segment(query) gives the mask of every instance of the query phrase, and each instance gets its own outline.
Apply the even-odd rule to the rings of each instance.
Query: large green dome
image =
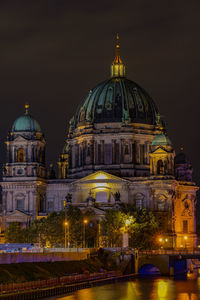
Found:
[[[87,124],[99,123],[118,122],[124,122],[148,124],[152,125],[156,124],[156,122],[158,115],[158,110],[153,100],[144,89],[134,82],[124,77],[113,77],[99,84],[90,91],[83,100],[79,106],[74,119],[74,127],[76,127]]]
[[[24,114],[17,118],[13,124],[12,128],[12,132],[26,131],[27,132],[41,132],[41,129],[39,124],[28,112],[28,110],[29,106],[27,105],[25,106],[26,110]]]

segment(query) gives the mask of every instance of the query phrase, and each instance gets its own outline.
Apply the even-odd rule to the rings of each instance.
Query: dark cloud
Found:
[[[47,139],[47,160],[56,162],[66,136],[68,123],[86,92],[95,85],[109,76],[109,68],[114,55],[114,40],[116,32],[120,32],[121,52],[127,71],[127,76],[144,87],[155,100],[162,115],[164,115],[168,125],[168,131],[176,149],[182,144],[192,160],[195,172],[195,179],[199,184],[199,177],[200,163],[198,150],[200,145],[198,132],[200,128],[198,120],[200,113],[199,88],[200,52],[200,42],[199,38],[200,24],[199,12],[200,6],[199,1],[148,1],[142,0],[132,1],[7,1],[1,0],[0,5],[0,72],[1,86],[0,90],[1,110],[0,114],[1,162],[5,157],[3,142],[14,121],[24,110],[24,102],[29,100],[32,113],[39,121]]]

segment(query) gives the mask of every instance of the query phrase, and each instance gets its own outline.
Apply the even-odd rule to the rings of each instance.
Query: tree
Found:
[[[103,221],[102,222],[102,227],[103,235],[106,235],[107,237],[107,242],[108,246],[113,247],[120,247],[121,245],[122,237],[122,233],[126,225],[126,220],[131,216],[129,215],[124,213],[119,210],[116,210],[110,209],[105,211],[105,216]]]
[[[21,225],[17,222],[14,222],[10,224],[7,228],[5,234],[6,241],[10,242],[11,243],[20,243],[24,242],[24,236],[26,235],[22,234],[26,232],[26,230],[25,229],[21,229],[20,226]]]
[[[87,223],[85,226],[85,233],[86,247],[96,247],[98,243],[98,224],[96,218],[96,216],[93,210],[86,210],[86,211],[83,215],[83,220],[87,219]]]
[[[69,234],[70,240],[69,238],[70,246],[73,247],[81,247],[82,243],[82,232],[83,216],[81,210],[77,207],[72,205],[68,205],[65,209],[64,213],[65,219],[66,220],[69,222]]]
[[[147,211],[146,209],[141,209],[134,212],[133,211],[133,215],[135,219],[135,223],[131,226],[130,227],[130,246],[135,248],[142,249],[153,249],[157,248],[157,245],[155,236],[156,236],[159,229],[159,225],[158,221],[155,216],[151,211]]]
[[[159,227],[159,223],[155,215],[151,212],[145,209],[137,210],[133,207],[127,206],[123,206],[121,210],[114,210],[110,209],[105,212],[105,217],[102,223],[104,233],[107,237],[107,242],[108,246],[114,247],[118,247],[122,246],[122,235],[125,231],[129,233],[129,246],[140,249],[151,249],[157,247],[155,236],[158,231]]]

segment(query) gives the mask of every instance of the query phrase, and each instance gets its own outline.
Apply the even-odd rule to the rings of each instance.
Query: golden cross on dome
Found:
[[[118,49],[120,47],[119,42],[119,34],[117,32],[116,41],[117,41],[116,46]]]
[[[28,114],[28,110],[30,106],[28,102],[26,102],[25,105],[25,113]]]

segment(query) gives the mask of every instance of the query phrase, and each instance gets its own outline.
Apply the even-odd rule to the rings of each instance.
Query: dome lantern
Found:
[[[112,64],[111,65],[111,77],[125,77],[125,67],[121,59],[120,54],[119,36],[119,35],[117,33],[116,50],[115,58]]]

